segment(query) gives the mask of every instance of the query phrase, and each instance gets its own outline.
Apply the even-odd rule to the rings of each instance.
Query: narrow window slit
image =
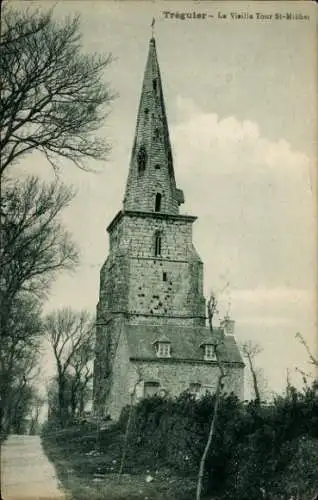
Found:
[[[159,193],[157,193],[155,199],[155,212],[160,212],[161,208],[161,203],[162,195]]]

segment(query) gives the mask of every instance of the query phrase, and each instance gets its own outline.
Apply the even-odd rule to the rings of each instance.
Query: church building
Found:
[[[213,346],[214,339],[206,323],[206,306],[203,291],[203,264],[192,242],[192,226],[197,217],[179,214],[180,205],[184,203],[184,193],[176,184],[162,85],[154,36],[150,42],[140,101],[134,140],[125,194],[122,207],[107,228],[109,235],[109,254],[100,272],[100,289],[96,325],[96,354],[94,368],[94,414],[102,416],[108,414],[114,419],[118,418],[123,407],[140,399],[156,393],[173,397],[187,390],[199,396],[207,391],[214,392],[219,372]],[[228,318],[213,333],[221,338],[220,357],[227,371],[224,390],[243,398],[243,379],[244,365],[234,338],[234,322]]]

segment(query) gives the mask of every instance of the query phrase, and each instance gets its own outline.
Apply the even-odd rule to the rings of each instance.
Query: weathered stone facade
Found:
[[[109,396],[109,409],[113,418],[117,420],[123,407],[130,404],[132,395],[135,402],[146,395],[146,383],[156,383],[156,393],[174,397],[185,391],[190,391],[193,385],[199,385],[198,395],[203,395],[206,391],[215,392],[219,370],[216,362],[200,360],[185,360],[172,358],[162,359],[131,359],[129,346],[125,335],[123,335],[118,346],[118,350],[113,369],[113,382]],[[243,399],[244,375],[242,365],[238,362],[226,364],[227,375],[224,381],[224,391],[228,393],[233,392],[241,399]]]
[[[204,339],[209,338],[210,332],[205,327],[205,301],[203,293],[203,265],[195,249],[192,239],[192,225],[197,217],[179,214],[179,205],[184,202],[183,192],[176,187],[166,114],[154,39],[151,39],[139,108],[136,132],[123,206],[108,227],[110,245],[108,257],[100,272],[100,298],[97,306],[96,353],[94,376],[94,408],[96,413],[118,416],[122,407],[130,402],[132,392],[137,399],[156,389],[175,396],[193,384],[214,390],[218,369],[215,361],[204,359]],[[232,336],[225,340],[223,358],[228,367],[227,389],[236,392],[239,397],[243,397],[243,364]]]

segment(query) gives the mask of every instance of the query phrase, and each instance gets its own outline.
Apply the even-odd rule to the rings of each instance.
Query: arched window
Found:
[[[146,166],[147,160],[147,155],[146,148],[142,145],[139,149],[137,157],[138,171],[140,173],[144,171]]]
[[[157,231],[155,234],[155,256],[161,256],[161,235],[160,231]]]
[[[155,212],[160,212],[161,208],[161,203],[162,195],[159,193],[157,193],[155,199]]]

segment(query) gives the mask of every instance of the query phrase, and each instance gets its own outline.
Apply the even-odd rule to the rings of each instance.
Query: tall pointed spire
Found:
[[[156,50],[156,43],[153,35],[150,40],[148,56],[144,76],[137,120],[136,130],[124,200],[124,210],[128,210],[148,212],[158,212],[177,215],[179,211],[179,206],[183,201],[183,192],[176,188],[171,148],[160,73]]]

